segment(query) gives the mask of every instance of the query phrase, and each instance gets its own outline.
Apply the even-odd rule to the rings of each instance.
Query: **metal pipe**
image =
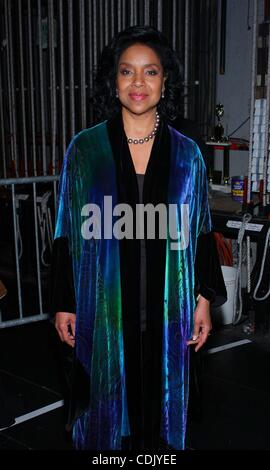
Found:
[[[6,166],[6,157],[5,138],[4,118],[3,107],[3,94],[2,83],[1,68],[0,71],[0,112],[1,132],[1,150],[3,166],[3,175],[5,179],[7,177]]]
[[[70,129],[72,139],[75,134],[75,106],[74,73],[74,61],[73,40],[74,42],[73,33],[73,0],[68,0],[68,35],[69,65],[69,81],[70,103]]]
[[[225,74],[225,70],[226,50],[226,35],[227,15],[227,0],[221,0],[221,11],[220,42],[220,68],[219,73],[221,74]]]
[[[122,28],[120,29],[125,29],[126,25],[126,1],[124,0],[122,0]]]
[[[64,37],[63,14],[63,0],[59,0],[59,19],[60,41],[60,89],[61,111],[62,109],[61,116],[62,116],[61,123],[61,128],[62,150],[62,154],[64,155],[66,151],[66,111],[65,88],[65,65],[64,42]]]
[[[97,60],[97,5],[96,0],[93,0],[93,24],[93,42],[94,60],[94,70],[96,70]]]
[[[56,112],[57,114],[56,105],[56,84],[55,61],[55,53],[54,49],[56,40],[54,24],[54,15],[53,0],[48,0],[48,22],[49,44],[49,56],[50,78],[50,90],[51,112],[51,144],[52,166],[52,174],[55,175],[56,150]]]
[[[26,317],[21,319],[5,321],[0,322],[0,329],[22,325],[39,321],[41,321],[45,320],[49,318],[49,315],[47,314],[38,314],[40,315],[28,316]]]
[[[158,0],[157,11],[157,29],[161,31],[162,29],[162,8],[163,4],[162,0]]]
[[[37,228],[37,206],[36,187],[36,183],[33,183],[33,203],[34,215],[35,235],[35,239],[36,257],[37,275],[38,287],[38,291],[39,305],[40,313],[42,316],[43,312],[42,298],[41,281],[40,269],[39,250],[38,230]]]
[[[111,33],[112,37],[114,36],[115,26],[114,22],[115,16],[115,12],[114,5],[115,7],[114,1],[116,0],[111,0]]]
[[[209,23],[209,52],[209,63],[207,67],[209,71],[212,70],[212,71],[217,69],[217,56],[216,52],[217,48],[216,40],[217,34],[217,13],[218,9],[216,3],[217,2],[210,2],[209,9],[210,7],[210,16],[211,20]],[[212,131],[212,127],[211,122],[215,114],[216,96],[216,82],[214,73],[210,73],[210,81],[208,86],[209,90],[208,109],[208,115],[207,119],[203,118],[202,117],[201,122],[205,122],[204,131],[204,135],[209,135]]]
[[[8,2],[8,21],[9,25],[8,29],[10,46],[9,50],[10,54],[9,60],[10,60],[11,84],[11,94],[12,106],[11,111],[13,123],[13,129],[14,135],[13,133],[14,151],[14,159],[16,171],[16,175],[18,175],[18,157],[17,134],[17,122],[16,115],[17,117],[16,102],[16,93],[15,89],[16,87],[14,73],[14,57],[13,38],[12,23],[11,2]]]
[[[145,25],[149,25],[150,19],[150,11],[149,0],[145,0],[144,5],[144,23]]]
[[[15,184],[22,184],[43,183],[57,181],[59,180],[59,175],[49,176],[50,175],[46,176],[28,177],[16,178],[0,179],[0,186],[9,186]]]
[[[94,73],[93,66],[93,30],[92,23],[93,25],[92,5],[92,1],[88,0],[88,22],[87,20],[88,28],[88,36],[89,58],[89,72],[88,76],[89,80],[89,97],[93,97],[94,77],[93,78]],[[91,105],[90,110],[90,121],[92,122],[94,118],[93,113],[93,108]]]
[[[7,41],[6,49],[7,55],[6,53],[7,73],[7,79],[8,101],[8,109],[9,123],[10,145],[10,153],[11,159],[13,162],[14,158],[14,145],[12,136],[13,132],[13,127],[12,116],[10,111],[12,106],[11,99],[11,82],[10,73],[9,52],[9,41]],[[8,28],[7,7],[7,0],[6,0],[4,6],[4,14],[5,32],[7,38],[8,36]]]
[[[10,14],[11,16],[10,7],[10,2],[5,0],[5,8],[4,12],[6,33],[8,39],[7,42],[7,69],[8,91],[9,110],[8,112],[9,116],[10,132],[10,141],[11,157],[12,161],[15,166],[15,173],[18,177],[17,158],[17,147],[16,128],[15,115],[16,117],[14,106],[15,106],[14,99],[14,88],[12,85],[14,79],[12,63],[13,63],[13,54],[12,39],[10,27]]]
[[[14,235],[15,253],[16,275],[17,279],[18,297],[19,314],[19,317],[22,318],[23,314],[22,304],[21,287],[20,269],[19,264],[18,244],[17,243],[17,233],[18,231],[16,214],[17,214],[16,206],[15,191],[15,186],[13,183],[11,187],[12,189],[12,204],[13,226]]]
[[[122,14],[121,16],[122,10],[122,4],[121,0],[118,0],[117,5],[117,27],[119,32],[121,29],[121,22]]]
[[[93,73],[96,74],[97,68],[97,7],[96,0],[93,0],[92,7],[92,30],[93,34],[92,38],[93,50],[93,60],[92,64],[93,68]],[[92,111],[92,116],[93,114],[93,109]]]
[[[251,294],[251,241],[250,236],[247,236],[246,239],[247,260],[247,293]]]
[[[139,0],[133,0],[134,6],[134,25],[138,24],[138,14],[137,1]]]
[[[32,34],[31,11],[31,0],[28,0],[27,11],[27,16],[28,20],[27,25],[28,33],[29,55],[29,84],[30,94],[29,92],[30,100],[31,127],[33,147],[32,146],[33,155],[32,153],[33,159],[33,172],[35,176],[37,175],[36,154],[36,136],[35,115],[35,111],[34,90],[33,67],[33,62],[32,39]]]
[[[251,199],[251,173],[252,165],[253,143],[253,134],[255,103],[255,88],[257,72],[257,34],[258,24],[257,26],[258,20],[258,0],[254,0],[254,12],[253,31],[252,54],[252,67],[251,88],[250,121],[250,138],[249,153],[248,176],[247,202],[250,203]]]
[[[188,119],[188,96],[189,74],[189,60],[190,38],[189,30],[190,18],[190,0],[185,0],[185,33],[184,54],[184,82],[185,90],[184,95],[185,93],[184,102],[184,117]]]
[[[28,161],[27,157],[28,153],[27,147],[26,124],[25,100],[25,94],[24,73],[24,69],[23,46],[22,22],[22,5],[20,0],[18,0],[18,10],[19,16],[18,14],[19,28],[19,40],[20,62],[20,74],[21,96],[22,120],[22,128],[23,146],[24,164],[24,168],[25,176],[28,176]]]
[[[135,23],[134,18],[134,0],[131,0],[130,5],[130,24],[132,27]]]
[[[104,14],[105,22],[105,43],[107,46],[109,39],[109,13],[108,4],[109,0],[105,0],[105,16]],[[113,21],[113,18],[112,19]]]
[[[38,0],[38,28],[39,62],[39,73],[40,95],[40,101],[41,109],[40,107],[41,127],[42,151],[42,160],[43,174],[45,175],[47,174],[46,151],[46,141],[45,118],[45,114],[44,91],[43,68],[43,61],[42,38],[42,29],[41,6],[41,0]]]
[[[172,45],[175,50],[176,46],[176,25],[178,25],[177,10],[177,4],[176,0],[173,0],[172,9]]]
[[[86,74],[85,51],[85,7],[84,0],[80,0],[79,8],[80,28],[80,78],[81,100],[81,126],[83,130],[86,126]]]
[[[103,48],[104,40],[104,35],[103,18],[103,0],[99,0],[98,6],[99,12],[99,46],[99,50],[100,52]]]

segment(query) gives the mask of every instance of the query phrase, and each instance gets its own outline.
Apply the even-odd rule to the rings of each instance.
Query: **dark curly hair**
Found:
[[[161,32],[154,28],[149,26],[131,26],[117,34],[103,50],[99,59],[97,70],[95,77],[95,86],[93,100],[94,110],[98,120],[107,119],[111,118],[121,109],[121,105],[119,101],[116,97],[116,80],[119,60],[122,53],[129,47],[134,44],[139,43],[144,44],[153,49],[159,57],[166,77],[164,97],[158,104],[159,113],[169,120],[174,120],[179,113],[183,87],[181,63],[177,53],[171,48],[166,37]]]

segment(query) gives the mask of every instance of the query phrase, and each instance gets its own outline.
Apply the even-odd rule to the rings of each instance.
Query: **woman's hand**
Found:
[[[76,316],[74,313],[62,312],[57,312],[55,316],[55,326],[60,337],[61,341],[66,342],[69,346],[74,347],[75,345],[75,332]]]
[[[210,302],[206,299],[200,295],[194,314],[194,328],[192,338],[189,342],[188,340],[187,345],[196,345],[195,352],[199,350],[207,340],[210,330],[211,332],[212,326],[210,314]]]

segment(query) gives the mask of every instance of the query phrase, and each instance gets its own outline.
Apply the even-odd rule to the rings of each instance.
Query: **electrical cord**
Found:
[[[266,258],[267,252],[269,245],[270,231],[270,227],[267,232],[266,238],[265,241],[264,251],[262,260],[260,273],[258,281],[256,286],[254,290],[253,296],[254,300],[261,301],[266,300],[270,293],[270,285],[266,294],[262,297],[258,297],[257,295],[263,275],[264,271]]]
[[[251,243],[250,236],[247,236],[246,252],[247,266],[247,293],[250,294],[251,290]]]
[[[233,308],[233,323],[234,325],[238,324],[241,319],[242,315],[242,310],[243,306],[242,299],[242,291],[241,293],[242,285],[242,261],[243,263],[242,254],[242,248],[243,250],[242,244],[247,224],[252,218],[252,214],[247,213],[243,216],[241,228],[239,230],[237,242],[238,248],[238,263],[236,277],[235,288]],[[247,253],[247,257],[251,254]]]
[[[23,246],[21,233],[20,226],[20,221],[18,213],[16,215],[17,225],[17,229],[18,247],[18,259],[20,260],[22,256],[23,252]]]
[[[20,208],[20,195],[16,195],[16,224],[17,234],[18,252],[18,259],[20,260],[23,254],[23,246],[21,233],[20,226],[20,217],[18,212]]]
[[[50,264],[46,262],[44,257],[47,246],[46,241],[46,232],[50,251],[52,250],[53,234],[52,227],[50,210],[48,206],[48,201],[51,195],[51,191],[47,191],[42,197],[37,197],[37,202],[41,204],[37,206],[37,212],[40,231],[41,241],[41,260],[42,264],[46,267],[50,267]]]

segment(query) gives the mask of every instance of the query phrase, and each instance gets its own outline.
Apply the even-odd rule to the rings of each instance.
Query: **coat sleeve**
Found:
[[[212,306],[217,307],[226,302],[227,298],[227,294],[219,259],[214,232],[199,235],[197,243],[197,249],[195,263],[195,273],[196,291],[195,295],[201,294],[205,298],[210,301]]]
[[[71,189],[72,181],[70,167],[71,159],[76,151],[73,141],[68,149],[64,159],[59,182],[57,202],[57,215],[55,232],[52,252],[51,265],[50,290],[50,314],[53,316],[56,312],[61,311],[75,313],[76,309],[75,294],[73,274],[72,259],[70,247],[70,209]]]
[[[76,313],[76,307],[74,285],[73,275],[72,260],[69,249],[68,241],[68,237],[59,237],[54,240],[52,252],[51,271],[51,286],[50,291],[51,295],[50,304],[50,311],[52,316],[54,316],[56,312],[63,312]]]

